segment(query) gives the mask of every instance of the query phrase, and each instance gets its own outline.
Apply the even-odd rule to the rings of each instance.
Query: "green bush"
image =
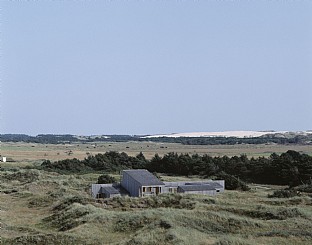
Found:
[[[103,184],[116,183],[117,181],[115,177],[114,179],[114,177],[107,174],[102,174],[104,175],[100,175],[98,178],[98,179],[97,183],[99,184]]]
[[[293,189],[300,192],[311,193],[312,193],[312,184],[307,184],[305,185],[301,185],[297,187],[296,187]]]
[[[289,198],[294,197],[299,195],[299,193],[297,191],[293,190],[277,190],[272,193],[274,194],[269,194],[268,197],[271,198]]]
[[[8,244],[16,245],[14,244],[25,245],[33,244],[40,245],[61,245],[82,244],[87,244],[80,239],[82,238],[78,239],[74,238],[73,236],[60,234],[36,234],[34,235],[25,235],[10,239],[5,240],[3,244]],[[0,239],[0,244],[2,244],[1,241]]]
[[[78,196],[74,196],[66,199],[62,202],[53,208],[54,211],[58,211],[63,210],[72,205],[73,203],[86,204],[88,203],[88,200],[84,198]]]
[[[31,208],[43,207],[47,207],[51,205],[53,203],[54,199],[47,195],[48,196],[43,196],[31,198],[31,199],[28,204],[28,207]]]
[[[234,176],[226,173],[225,172],[221,172],[216,176],[219,178],[224,180],[225,182],[225,189],[230,190],[236,190],[249,191],[250,189],[250,188],[245,182]]]
[[[38,180],[40,175],[40,171],[38,170],[17,170],[19,171],[15,171],[12,173],[5,173],[5,174],[1,176],[4,180],[12,181],[13,180],[17,180],[24,183],[29,183],[34,182]]]

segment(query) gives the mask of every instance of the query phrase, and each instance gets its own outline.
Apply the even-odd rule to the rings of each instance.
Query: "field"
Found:
[[[230,156],[245,154],[250,157],[268,156],[275,152],[277,154],[285,152],[288,150],[293,150],[311,155],[312,155],[312,149],[311,145],[280,145],[274,144],[266,145],[267,144],[258,145],[186,145],[171,143],[138,142],[125,142],[117,143],[113,142],[111,143],[74,144],[57,144],[59,145],[49,144],[21,143],[1,143],[1,154],[19,162],[40,162],[45,159],[54,160],[61,160],[67,158],[77,158],[82,160],[90,154],[104,153],[107,151],[113,151],[124,152],[131,156],[135,156],[140,152],[142,152],[146,158],[150,159],[157,153],[161,156],[169,152],[196,154],[207,154],[213,156],[221,156],[225,155]]]
[[[183,146],[176,144],[131,143],[112,143],[92,145],[48,145],[13,143],[2,144],[1,154],[11,158],[17,162],[0,163],[0,230],[1,244],[130,244],[277,244],[312,244],[312,198],[307,194],[289,198],[268,198],[268,194],[286,186],[251,185],[251,191],[246,192],[236,191],[227,191],[214,197],[195,195],[162,195],[155,198],[151,197],[143,198],[116,198],[98,202],[90,198],[90,184],[95,183],[99,175],[94,173],[65,175],[31,168],[40,163],[42,158],[52,160],[76,157],[81,159],[87,156],[86,152],[93,154],[113,150],[124,151],[132,156],[141,151],[150,158],[157,152],[161,155],[170,151],[217,155],[232,155],[244,153],[250,156],[268,155],[274,152],[284,152],[289,149],[300,151],[311,154],[311,148],[303,146],[294,146],[290,148],[286,146],[271,145],[249,146]],[[160,177],[165,181],[183,180],[187,178],[182,176],[164,176]],[[193,180],[199,176],[191,176]]]

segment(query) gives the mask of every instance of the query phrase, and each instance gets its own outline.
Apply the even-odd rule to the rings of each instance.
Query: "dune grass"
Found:
[[[126,197],[119,197],[96,202],[90,198],[90,184],[96,182],[98,174],[74,175],[66,175],[34,169],[23,169],[17,167],[0,170],[0,206],[1,244],[120,244],[213,244],[311,244],[312,238],[312,213],[311,208],[312,202],[309,194],[287,198],[268,198],[268,194],[283,188],[276,186],[254,187],[249,192],[227,191],[214,197],[198,195],[161,195],[157,197],[134,198]]]

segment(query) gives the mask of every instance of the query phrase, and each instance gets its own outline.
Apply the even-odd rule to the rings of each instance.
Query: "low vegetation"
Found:
[[[207,155],[167,153],[162,157],[156,155],[148,161],[142,153],[132,157],[124,153],[111,152],[90,156],[83,160],[44,161],[40,167],[34,162],[0,165],[0,245],[31,244],[43,245],[50,244],[84,244],[88,245],[103,244],[137,245],[152,244],[219,244],[311,244],[312,235],[311,156],[292,151],[288,151],[280,155],[273,154],[269,157],[249,158],[244,155],[233,157],[211,157]],[[120,169],[139,168],[146,167],[165,181],[169,179],[190,180],[210,177],[226,179],[226,189],[224,193],[214,196],[184,194],[163,194],[156,197],[133,198],[129,197],[118,197],[96,200],[90,198],[90,187],[91,183],[112,181]],[[284,186],[271,185],[279,184]]]
[[[228,191],[216,196],[172,194],[164,194],[157,197],[134,198],[128,197],[116,197],[109,199],[103,199],[96,202],[90,198],[89,188],[90,184],[98,179],[99,174],[62,175],[62,174],[33,169],[23,169],[7,170],[3,169],[0,173],[1,185],[1,190],[14,188],[16,192],[6,193],[0,191],[1,227],[1,244],[108,244],[238,244],[302,244],[309,244],[312,236],[311,213],[312,200],[309,193],[301,192],[300,196],[285,198],[267,198],[271,194],[279,188],[272,185],[262,189],[252,185],[251,190],[246,192],[236,191]],[[24,175],[37,176],[29,181],[24,180]],[[10,178],[15,174],[16,179]]]
[[[277,190],[272,193],[274,194],[268,195],[268,197],[273,198],[288,198],[298,196],[300,196],[302,192],[307,193],[312,193],[312,182],[311,184],[307,184],[301,185],[295,187],[283,189],[281,190]],[[312,198],[312,195],[311,196]]]

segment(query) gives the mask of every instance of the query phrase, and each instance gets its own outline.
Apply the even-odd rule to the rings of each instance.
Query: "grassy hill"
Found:
[[[90,198],[89,188],[91,183],[97,182],[98,174],[66,175],[34,169],[21,169],[18,164],[14,167],[8,165],[2,165],[0,173],[0,228],[1,244],[171,244],[311,244],[312,236],[312,200],[309,194],[302,193],[298,196],[290,198],[268,198],[268,194],[283,187],[276,186],[253,186],[250,192],[229,191],[214,197],[195,195],[163,195],[156,198],[117,198],[96,202]],[[171,178],[163,176],[164,180]]]

